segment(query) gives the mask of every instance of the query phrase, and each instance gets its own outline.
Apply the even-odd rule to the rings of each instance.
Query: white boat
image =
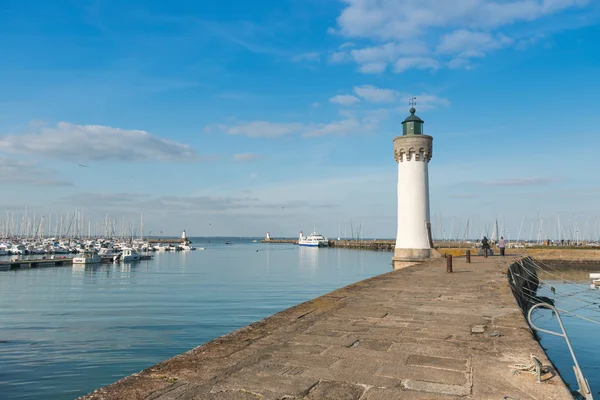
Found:
[[[182,249],[180,250],[189,251],[196,250],[196,248],[191,246],[188,244],[181,244],[179,247]]]
[[[53,254],[67,254],[69,253],[69,249],[66,248],[61,246],[53,246],[51,250]]]
[[[73,258],[73,264],[94,264],[101,263],[102,261],[102,257],[96,253],[86,252],[81,255],[81,256]]]
[[[104,257],[113,257],[121,253],[113,248],[100,248],[100,249],[98,252],[99,256]]]
[[[135,250],[130,248],[125,248],[127,249],[124,249],[122,254],[121,257],[122,262],[126,262],[124,263],[131,262],[140,261],[141,257],[139,253]]]
[[[10,253],[13,255],[23,255],[26,253],[26,249],[24,245],[20,244],[13,244],[10,249]]]
[[[328,247],[329,243],[328,239],[322,235],[314,232],[307,236],[303,236],[303,232],[300,232],[299,240],[298,242],[299,246],[312,247]]]
[[[168,246],[165,245],[161,243],[156,246],[155,247],[156,251],[162,252],[160,251],[165,251],[169,250]]]

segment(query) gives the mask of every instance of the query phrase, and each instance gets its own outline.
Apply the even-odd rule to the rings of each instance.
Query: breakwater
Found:
[[[541,386],[531,374],[513,372],[515,364],[530,362],[530,354],[535,354],[544,366],[551,365],[528,326],[505,278],[509,261],[499,257],[474,257],[471,265],[463,259],[454,259],[454,273],[446,273],[446,259],[440,259],[385,274],[351,285],[279,313],[203,345],[87,395],[84,399],[152,399],[163,400],[177,398],[213,399],[330,399],[369,400],[398,398],[427,399],[490,399],[503,398],[564,400],[573,398],[561,378],[546,368]]]
[[[379,239],[368,239],[354,240],[351,239],[347,240],[328,240],[328,246],[334,248],[360,249],[363,250],[386,251],[394,251],[395,240]],[[283,238],[285,239],[264,239],[260,242],[270,244],[298,244],[298,239]]]

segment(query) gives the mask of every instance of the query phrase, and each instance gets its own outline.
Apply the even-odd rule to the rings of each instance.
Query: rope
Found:
[[[514,375],[518,375],[522,372],[531,374],[536,376],[541,375],[543,368],[538,371],[538,364],[542,365],[540,360],[534,354],[530,354],[530,360],[529,364],[518,364],[510,365],[509,367]],[[535,360],[539,361],[536,364]]]

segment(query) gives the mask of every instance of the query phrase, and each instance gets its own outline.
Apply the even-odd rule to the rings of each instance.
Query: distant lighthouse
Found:
[[[398,208],[397,235],[393,260],[395,267],[398,263],[420,261],[430,258],[432,244],[430,222],[429,191],[428,164],[432,157],[432,137],[423,134],[423,120],[415,115],[416,111],[413,98],[409,116],[402,122],[403,128],[403,134],[394,139],[394,156],[398,165],[398,177],[397,194]]]

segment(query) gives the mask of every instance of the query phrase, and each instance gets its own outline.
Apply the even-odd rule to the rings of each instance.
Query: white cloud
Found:
[[[161,161],[198,160],[197,152],[188,145],[167,140],[141,130],[127,130],[99,125],[79,125],[66,122],[60,122],[54,127],[40,126],[37,132],[17,135],[10,135],[0,136],[0,151],[4,152],[64,160],[93,161],[111,160],[116,161],[143,161],[156,160]]]
[[[342,0],[345,7],[337,19],[337,28],[329,31],[347,38],[363,39],[373,41],[375,45],[352,49],[347,53],[363,73],[380,73],[386,70],[389,65],[395,65],[394,71],[400,73],[412,68],[425,69],[438,69],[444,64],[454,68],[469,65],[464,58],[484,56],[488,52],[514,44],[519,42],[502,34],[498,30],[517,22],[530,24],[539,19],[573,8],[581,8],[589,4],[592,0],[454,0]],[[336,60],[348,60],[347,55],[337,54]],[[451,59],[439,59],[439,54]],[[337,51],[343,53],[343,48]],[[460,60],[454,61],[460,55]]]
[[[345,106],[350,106],[356,104],[360,102],[360,99],[354,96],[350,95],[337,95],[333,97],[328,100],[332,103],[333,103]]]
[[[441,0],[343,0],[347,5],[337,20],[339,33],[346,37],[367,38],[382,40],[399,40],[422,35],[429,29],[436,28],[444,28],[460,26],[474,28],[494,28],[520,21],[528,22],[570,8],[584,6],[591,2],[587,0],[517,0],[509,1],[487,0],[457,0],[453,1]]]
[[[302,124],[298,123],[276,123],[265,121],[254,121],[250,122],[244,122],[233,125],[218,124],[209,126],[205,129],[206,131],[219,130],[229,135],[241,135],[256,138],[275,138],[299,132],[302,128]]]
[[[37,163],[26,160],[12,158],[4,156],[0,156],[0,184],[5,185],[20,185],[43,186],[68,186],[72,184],[65,180],[58,178],[53,170],[47,167],[41,168]]]
[[[395,90],[389,89],[383,89],[375,87],[371,85],[355,86],[354,91],[356,95],[370,102],[377,103],[391,103],[395,101],[398,97],[399,93]]]
[[[329,135],[345,135],[356,132],[359,128],[361,126],[361,122],[358,120],[353,118],[345,119],[328,123],[316,124],[308,128],[308,130],[302,136],[309,137],[317,137]]]
[[[424,56],[430,54],[426,44],[418,41],[397,43],[389,42],[359,49],[353,49],[347,55],[359,65],[359,70],[364,73],[381,73],[386,69],[388,64],[392,63],[401,57]]]
[[[233,159],[236,161],[241,162],[246,162],[255,160],[261,158],[262,156],[258,154],[250,153],[238,153],[233,155]]]
[[[387,63],[383,62],[379,62],[381,63],[366,63],[359,66],[359,71],[366,74],[378,74],[384,72],[387,68]]]
[[[420,111],[425,111],[433,109],[440,107],[449,107],[451,103],[447,98],[445,98],[433,95],[424,94],[420,94],[415,96],[416,98],[417,106]]]
[[[435,70],[440,67],[440,62],[434,58],[426,57],[405,57],[397,60],[394,65],[394,71],[399,73],[405,71],[409,69],[428,69]]]
[[[343,63],[349,61],[351,61],[351,58],[348,53],[342,51],[338,51],[330,54],[328,60],[330,63],[335,64]]]
[[[471,57],[480,57],[484,56],[486,52],[504,47],[511,44],[514,41],[503,34],[494,35],[482,32],[474,32],[462,29],[442,36],[437,47],[438,53],[457,55],[464,58]]]
[[[210,130],[218,129],[225,133],[236,132],[242,132],[251,137],[276,138],[280,136],[285,132],[285,134],[298,134],[303,137],[317,137],[329,135],[343,135],[373,133],[377,129],[381,121],[389,116],[390,110],[386,109],[379,109],[364,110],[356,109],[350,110],[344,109],[340,111],[341,119],[329,122],[305,124],[299,123],[279,124],[262,121],[249,122],[237,125],[214,125],[209,128]],[[254,155],[240,154],[233,157],[238,161],[247,161],[256,157]],[[248,130],[247,126],[256,127],[254,126],[268,127],[275,130],[266,135],[264,130],[255,131],[254,128]],[[286,128],[293,127],[293,129]]]

